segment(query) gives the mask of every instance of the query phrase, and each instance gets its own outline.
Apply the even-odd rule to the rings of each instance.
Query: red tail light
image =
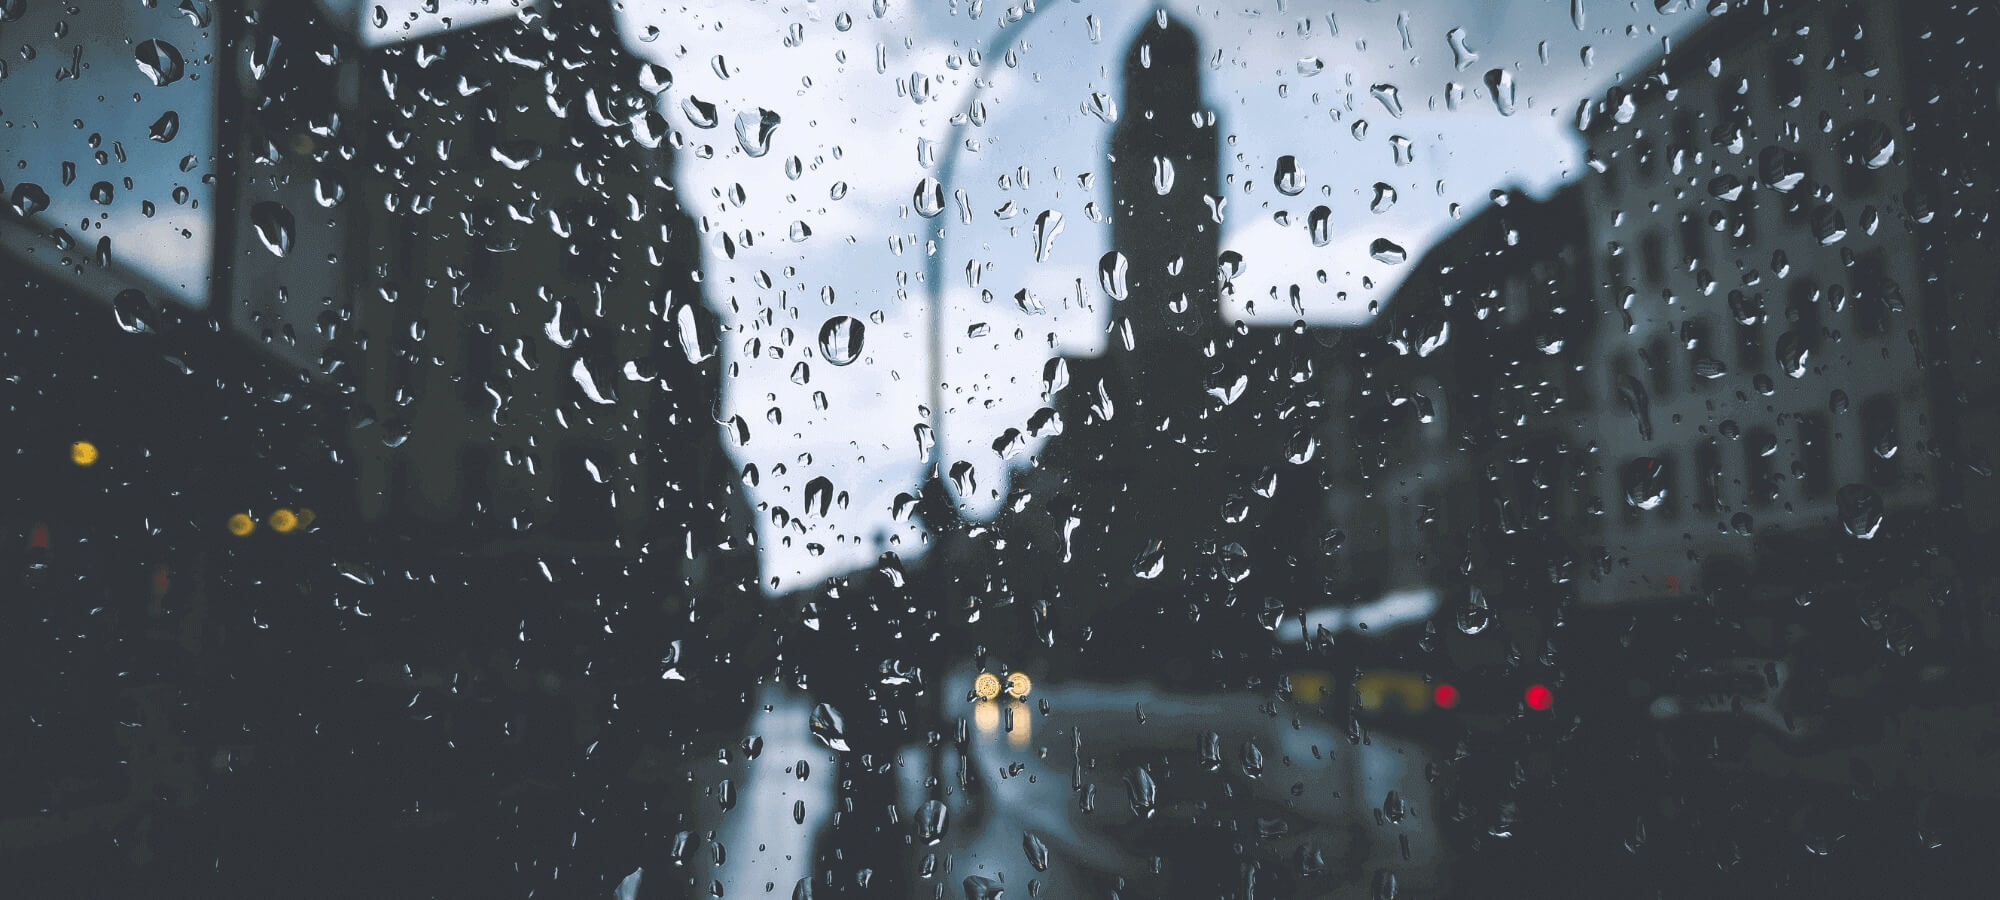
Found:
[[[1442,709],[1449,710],[1455,708],[1461,700],[1460,691],[1454,686],[1448,683],[1440,683],[1433,688],[1432,697],[1434,705]]]
[[[1554,702],[1553,692],[1544,685],[1536,684],[1526,689],[1524,696],[1525,703],[1531,710],[1544,711],[1551,709]]]

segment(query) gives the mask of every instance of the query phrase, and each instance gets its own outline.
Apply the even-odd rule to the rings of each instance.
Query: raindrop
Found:
[[[1850,536],[1864,540],[1874,539],[1884,519],[1883,501],[1875,491],[1863,485],[1849,484],[1837,491],[1836,500],[1839,518],[1843,529]]]
[[[1650,510],[1657,508],[1665,502],[1668,491],[1665,465],[1657,458],[1643,457],[1634,461],[1627,469],[1628,486],[1625,497],[1627,504],[1637,509]]]
[[[845,733],[845,724],[843,715],[829,703],[821,702],[815,706],[810,715],[809,724],[811,734],[829,748],[838,752],[845,752],[850,749]]]
[[[818,338],[821,355],[830,365],[843,366],[853,363],[861,354],[864,338],[865,328],[862,322],[852,317],[843,315],[828,319],[821,327]]]
[[[1468,68],[1478,60],[1479,55],[1465,44],[1465,31],[1459,27],[1448,30],[1447,40],[1452,51],[1456,69],[1462,71]]]
[[[1311,210],[1307,217],[1308,230],[1313,246],[1318,247],[1325,247],[1331,242],[1330,223],[1331,211],[1328,206],[1320,205]]]
[[[1811,353],[1806,338],[1800,331],[1792,330],[1779,335],[1776,345],[1777,359],[1785,374],[1795,379],[1804,377],[1808,370],[1807,361]]]
[[[154,86],[164,86],[180,79],[184,73],[184,62],[178,49],[168,42],[156,39],[150,39],[140,43],[135,49],[135,62],[140,70]]]
[[[261,243],[274,255],[282,258],[288,255],[294,243],[295,228],[293,216],[286,207],[276,201],[260,201],[252,207],[250,217],[255,232]]]
[[[1287,196],[1296,196],[1303,192],[1306,186],[1306,180],[1295,156],[1283,155],[1277,159],[1274,171],[1274,184],[1278,191]]]
[[[1165,570],[1165,549],[1162,540],[1150,539],[1134,561],[1132,570],[1135,577],[1150,580],[1158,577]]]
[[[113,185],[107,181],[98,181],[92,185],[89,194],[91,200],[100,205],[111,205],[115,195]]]
[[[1023,832],[1023,852],[1033,868],[1040,873],[1048,871],[1050,854],[1049,849],[1043,840],[1031,832]]]
[[[683,99],[681,107],[684,115],[696,127],[704,129],[714,128],[719,122],[718,112],[715,104],[704,101],[692,95]]]
[[[1133,814],[1141,818],[1151,818],[1157,809],[1158,799],[1157,783],[1145,766],[1138,766],[1127,771],[1124,780]]]
[[[1100,260],[1099,268],[1100,284],[1105,293],[1114,300],[1125,300],[1128,295],[1128,282],[1129,260],[1120,251],[1112,251],[1105,254]]]
[[[155,330],[153,325],[155,310],[149,298],[142,292],[136,289],[127,289],[119,292],[113,299],[114,315],[118,326],[127,333],[136,334],[150,333]]]
[[[1488,71],[1485,76],[1485,81],[1497,109],[1502,116],[1512,116],[1516,109],[1516,99],[1515,82],[1511,71],[1503,68],[1496,68]]]
[[[937,845],[945,838],[948,828],[948,808],[940,799],[930,799],[923,804],[919,812],[918,821],[918,836],[927,845]]]
[[[1053,210],[1046,210],[1037,216],[1033,224],[1032,231],[1036,262],[1046,261],[1052,251],[1055,238],[1062,233],[1064,226],[1062,213]]]
[[[738,114],[735,121],[735,128],[739,144],[747,155],[754,158],[762,157],[769,152],[771,140],[781,121],[778,114],[767,109],[759,108],[754,111],[743,111]]]
[[[935,217],[944,211],[946,203],[942,185],[936,178],[927,176],[920,181],[913,194],[913,204],[918,213],[925,218]]]
[[[1296,67],[1298,74],[1307,77],[1312,77],[1322,73],[1325,68],[1325,63],[1318,57],[1303,57],[1297,60]]]
[[[1384,83],[1378,83],[1371,87],[1370,92],[1394,118],[1403,118],[1404,110],[1399,90],[1394,84]]]
[[[1373,195],[1370,205],[1371,212],[1378,213],[1383,213],[1393,208],[1397,201],[1398,194],[1394,187],[1386,183],[1378,182],[1373,187]]]
[[[154,142],[163,143],[171,142],[177,135],[180,127],[180,117],[176,111],[168,110],[160,115],[148,128],[148,138]]]
[[[34,215],[49,207],[50,199],[45,190],[37,184],[30,182],[19,182],[14,187],[10,197],[10,206],[18,216],[25,217]]]
[[[1476,635],[1484,631],[1492,624],[1494,617],[1489,604],[1483,593],[1477,587],[1470,589],[1466,604],[1460,608],[1455,618],[1455,623],[1460,632],[1467,635]]]
[[[1153,186],[1157,194],[1163,196],[1171,192],[1175,179],[1175,167],[1169,158],[1156,155],[1153,159],[1154,172],[1153,179]]]
[[[323,168],[316,177],[314,184],[315,201],[324,208],[334,208],[344,201],[347,189],[344,179],[338,172],[330,168]]]
[[[1385,238],[1377,238],[1370,244],[1370,254],[1372,258],[1381,263],[1392,265],[1400,264],[1407,259],[1407,252],[1403,247]]]

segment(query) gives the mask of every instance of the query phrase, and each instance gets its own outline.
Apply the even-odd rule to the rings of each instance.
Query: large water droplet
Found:
[[[148,138],[154,142],[163,143],[171,142],[177,135],[180,127],[180,117],[176,111],[168,110],[155,120],[148,130]]]
[[[1504,116],[1512,116],[1516,109],[1516,91],[1514,78],[1510,70],[1502,68],[1496,68],[1488,71],[1485,76],[1485,81],[1497,110]]]
[[[1394,187],[1386,183],[1378,182],[1373,187],[1373,195],[1370,205],[1371,212],[1378,213],[1383,213],[1394,207],[1398,198],[1398,194]]]
[[[735,121],[735,128],[739,144],[747,155],[754,158],[764,156],[769,152],[771,139],[782,121],[777,113],[762,108],[752,111],[746,110],[738,114]]]
[[[1868,541],[1876,536],[1884,518],[1884,507],[1880,496],[1872,489],[1860,484],[1850,484],[1843,487],[1837,492],[1836,501],[1839,517],[1843,529],[1849,536]]]
[[[180,79],[184,73],[183,59],[177,48],[164,40],[150,39],[140,43],[134,50],[135,64],[154,86],[164,86]]]
[[[692,95],[683,99],[681,107],[683,113],[690,123],[699,128],[706,129],[714,128],[719,122],[718,110],[715,104],[704,101]]]
[[[1307,217],[1307,225],[1312,244],[1316,247],[1326,247],[1331,241],[1330,227],[1331,210],[1328,206],[1320,205],[1311,210]]]
[[[1118,251],[1111,251],[1101,257],[1099,266],[1100,284],[1106,294],[1115,300],[1125,300],[1128,296],[1128,282],[1129,262],[1126,256]]]
[[[942,213],[946,207],[946,203],[942,185],[936,178],[925,176],[920,182],[913,193],[912,202],[918,214],[928,219]]]
[[[26,217],[34,215],[48,208],[50,204],[50,197],[43,188],[32,182],[19,182],[14,187],[10,197],[10,204],[17,216]]]
[[[149,298],[142,292],[136,289],[127,289],[119,292],[113,299],[114,315],[120,328],[128,333],[142,334],[154,331],[155,310]]]
[[[253,205],[250,216],[254,231],[262,244],[274,255],[282,258],[288,255],[294,243],[295,227],[293,216],[285,206],[275,201],[261,201]]]
[[[1145,767],[1139,766],[1128,770],[1124,779],[1133,813],[1141,818],[1151,818],[1156,810],[1158,802],[1156,781]]]
[[[1378,262],[1391,265],[1402,264],[1407,258],[1407,251],[1402,247],[1386,238],[1379,238],[1370,243],[1370,256]]]
[[[1447,40],[1453,54],[1455,69],[1462,71],[1468,68],[1478,60],[1479,55],[1465,44],[1465,31],[1461,28],[1451,28],[1447,34]]]
[[[859,358],[863,347],[865,328],[862,322],[852,317],[843,315],[828,319],[821,327],[818,338],[821,355],[829,363],[836,366],[849,365]]]
[[[1153,183],[1156,194],[1164,196],[1171,192],[1175,181],[1176,172],[1172,160],[1164,156],[1155,155],[1152,160],[1154,168]]]
[[[1371,93],[1385,108],[1393,117],[1401,119],[1404,115],[1404,110],[1399,90],[1394,84],[1379,83],[1371,86]]]
[[[1037,216],[1033,224],[1032,231],[1036,262],[1046,261],[1052,251],[1055,238],[1062,233],[1064,226],[1063,216],[1060,212],[1053,210],[1045,210]]]
[[[315,199],[322,207],[331,208],[338,206],[345,198],[347,188],[344,179],[338,172],[330,168],[323,168],[316,177],[314,185]]]
[[[1048,870],[1050,855],[1049,849],[1043,840],[1031,832],[1023,832],[1023,852],[1033,868],[1040,873]]]
[[[1628,466],[1626,474],[1628,485],[1625,498],[1628,505],[1641,510],[1653,510],[1666,502],[1668,490],[1666,466],[1660,460],[1648,457],[1641,457]]]
[[[829,703],[821,702],[815,706],[810,715],[809,724],[811,734],[829,748],[838,752],[845,752],[850,749],[845,733],[845,724],[843,715]]]
[[[1306,186],[1306,178],[1295,156],[1283,155],[1277,159],[1274,171],[1274,184],[1278,191],[1287,196],[1296,196],[1303,192]]]
[[[948,807],[939,799],[930,799],[925,802],[920,809],[918,817],[918,837],[927,845],[938,845],[946,835],[948,827]]]

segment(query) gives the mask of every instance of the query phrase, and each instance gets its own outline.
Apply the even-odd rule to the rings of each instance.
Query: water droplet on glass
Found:
[[[1871,488],[1858,484],[1850,484],[1841,488],[1836,494],[1836,503],[1840,522],[1844,531],[1850,536],[1864,540],[1874,539],[1884,519],[1884,507],[1880,496]]]
[[[1637,509],[1650,510],[1657,508],[1666,501],[1668,493],[1666,467],[1659,459],[1643,457],[1636,460],[1627,467],[1626,475],[1628,483],[1625,499],[1628,505]]]
[[[1516,109],[1516,96],[1515,81],[1511,71],[1503,68],[1496,68],[1488,71],[1485,76],[1485,82],[1498,112],[1504,116],[1512,116]]]
[[[692,95],[683,99],[681,106],[683,114],[694,126],[704,129],[714,128],[719,122],[718,110],[715,104],[704,101]]]
[[[1370,254],[1373,259],[1384,264],[1395,265],[1404,262],[1407,258],[1407,252],[1403,247],[1385,238],[1377,238],[1370,244]]]
[[[913,206],[920,215],[926,218],[934,217],[942,213],[946,207],[945,195],[941,184],[936,178],[927,176],[920,181],[913,194]]]
[[[1039,872],[1048,871],[1050,855],[1049,849],[1043,840],[1031,832],[1023,832],[1023,850],[1026,857],[1034,869]]]
[[[284,257],[288,255],[294,243],[295,228],[293,216],[286,207],[276,201],[260,201],[252,207],[250,216],[254,231],[262,244],[275,256]]]
[[[762,108],[751,111],[743,111],[738,114],[735,121],[735,128],[739,144],[748,156],[755,158],[764,156],[770,151],[771,139],[782,121],[777,113]]]
[[[1100,284],[1105,293],[1114,300],[1125,300],[1128,295],[1128,280],[1129,262],[1126,256],[1118,251],[1111,251],[1101,257],[1099,266]]]
[[[10,205],[17,216],[26,217],[34,215],[48,208],[50,203],[49,195],[37,184],[30,182],[18,182],[14,187],[10,197]]]
[[[1153,186],[1157,194],[1163,196],[1171,192],[1175,181],[1175,168],[1171,159],[1164,156],[1155,155],[1152,160],[1154,169]]]
[[[154,331],[153,325],[155,310],[149,298],[142,292],[136,289],[127,289],[119,292],[113,299],[114,315],[118,326],[127,333],[142,334]]]
[[[810,715],[809,724],[811,734],[829,748],[838,752],[845,752],[850,749],[845,733],[844,716],[829,703],[821,702],[815,706]]]
[[[918,836],[926,845],[938,845],[946,835],[948,827],[948,807],[939,799],[929,799],[920,808],[918,819]]]
[[[154,142],[163,143],[171,142],[177,135],[180,127],[180,117],[176,111],[168,110],[156,119],[148,129],[148,138]]]
[[[865,328],[862,322],[852,317],[843,315],[828,319],[821,327],[818,338],[821,355],[829,363],[836,366],[844,366],[853,363],[861,354],[864,340]]]
[[[344,201],[347,189],[344,178],[336,171],[331,169],[322,169],[315,178],[314,187],[315,201],[324,208],[334,208]]]
[[[1151,818],[1156,810],[1158,802],[1158,793],[1157,784],[1150,772],[1143,766],[1137,766],[1127,771],[1124,780],[1133,814],[1141,818]]]
[[[1373,187],[1373,195],[1370,205],[1371,212],[1378,213],[1383,213],[1394,207],[1398,198],[1398,194],[1394,187],[1386,183],[1378,182]]]
[[[1053,210],[1045,210],[1036,217],[1032,229],[1032,235],[1035,251],[1036,262],[1046,261],[1052,251],[1055,238],[1062,233],[1064,226],[1063,216],[1060,212]]]
[[[1327,206],[1320,205],[1311,210],[1307,217],[1307,226],[1313,247],[1326,247],[1331,241],[1330,227],[1331,209]]]
[[[1465,42],[1466,35],[1462,28],[1452,28],[1447,33],[1447,40],[1453,54],[1454,64],[1457,70],[1462,71],[1468,68],[1476,62],[1479,57],[1477,53],[1467,46]]]
[[[1384,83],[1378,83],[1371,87],[1370,92],[1394,118],[1401,118],[1405,115],[1399,89],[1394,84]]]
[[[1306,186],[1306,178],[1295,156],[1283,155],[1278,158],[1274,170],[1274,184],[1278,191],[1287,196],[1296,196],[1303,192]]]
[[[1157,539],[1147,540],[1146,545],[1134,560],[1132,571],[1135,577],[1149,580],[1157,577],[1165,571],[1165,550],[1163,542]]]
[[[180,79],[184,73],[184,63],[179,50],[170,43],[156,39],[150,39],[140,43],[134,50],[135,62],[140,70],[154,86],[164,86]]]

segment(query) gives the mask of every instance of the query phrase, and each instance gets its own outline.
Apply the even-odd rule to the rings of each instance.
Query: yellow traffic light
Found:
[[[979,699],[988,701],[996,699],[1001,691],[1001,683],[998,677],[989,672],[982,672],[975,678],[974,693]]]
[[[1008,674],[1006,681],[1006,691],[1008,695],[1016,699],[1024,699],[1032,691],[1032,683],[1028,676],[1019,671]]]
[[[255,520],[246,513],[237,512],[229,517],[226,524],[230,533],[238,538],[246,537],[253,533],[257,526]]]
[[[301,524],[299,516],[291,510],[286,508],[278,508],[271,513],[268,520],[272,529],[281,534],[289,534],[298,528]]]
[[[92,467],[99,458],[99,450],[94,444],[88,441],[78,441],[71,444],[70,449],[70,458],[75,465],[81,467]]]

